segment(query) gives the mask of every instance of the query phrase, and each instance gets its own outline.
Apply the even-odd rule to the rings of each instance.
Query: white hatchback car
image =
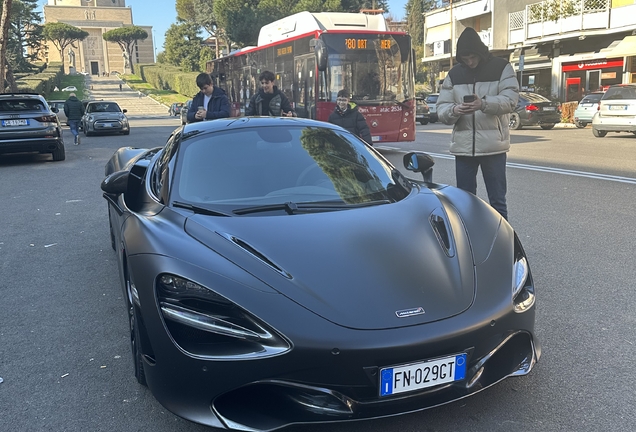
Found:
[[[600,101],[597,113],[592,117],[592,129],[594,137],[602,137],[606,136],[607,132],[630,132],[636,135],[636,84],[621,84],[610,86],[607,90]]]

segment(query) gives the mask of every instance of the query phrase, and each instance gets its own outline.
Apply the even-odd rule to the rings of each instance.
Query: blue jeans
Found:
[[[507,211],[506,194],[507,190],[506,171],[506,153],[502,153],[494,155],[470,157],[471,156],[455,156],[457,187],[461,189],[476,195],[477,185],[477,172],[480,166],[485,184],[490,204],[495,209],[507,220]]]
[[[80,120],[70,120],[69,118],[68,122],[70,129],[70,130],[74,137],[77,137],[79,134],[79,128]]]

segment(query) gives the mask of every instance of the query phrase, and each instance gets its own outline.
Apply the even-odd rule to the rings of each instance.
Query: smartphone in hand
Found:
[[[470,95],[465,95],[463,98],[463,102],[466,103],[470,103],[476,100],[474,93]]]

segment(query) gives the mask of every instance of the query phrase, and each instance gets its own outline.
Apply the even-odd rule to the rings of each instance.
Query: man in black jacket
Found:
[[[187,121],[188,123],[221,118],[225,118],[230,116],[230,106],[228,98],[223,89],[214,86],[210,75],[206,73],[200,73],[196,79],[196,84],[201,90],[193,99],[187,114]]]
[[[275,75],[270,71],[264,71],[259,76],[259,81],[262,87],[250,100],[249,105],[245,110],[245,116],[280,116],[295,117],[296,115],[287,97],[274,85]]]
[[[328,121],[342,127],[352,133],[361,138],[370,145],[373,145],[372,139],[368,125],[364,116],[360,113],[355,105],[350,104],[350,96],[348,91],[343,89],[338,92],[336,101],[337,103],[335,110],[330,115]]]
[[[70,93],[69,98],[65,101],[63,110],[67,117],[69,126],[72,133],[74,137],[74,144],[79,146],[80,142],[79,131],[79,126],[81,119],[84,114],[84,107],[81,101],[77,98],[75,93]]]

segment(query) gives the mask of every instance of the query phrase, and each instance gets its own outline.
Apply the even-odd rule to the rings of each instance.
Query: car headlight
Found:
[[[512,290],[512,298],[515,312],[519,313],[524,312],[533,306],[535,302],[535,290],[529,266],[524,252],[520,242],[515,233],[514,244],[514,252]]]
[[[89,122],[93,122],[94,121],[94,117],[91,115],[90,114],[87,118],[87,119]]]
[[[233,358],[253,358],[273,356],[289,350],[291,346],[278,332],[234,303],[210,289],[194,282],[171,274],[160,274],[156,282],[156,292],[161,315],[172,338],[179,347],[192,355],[210,358],[228,359]]]

